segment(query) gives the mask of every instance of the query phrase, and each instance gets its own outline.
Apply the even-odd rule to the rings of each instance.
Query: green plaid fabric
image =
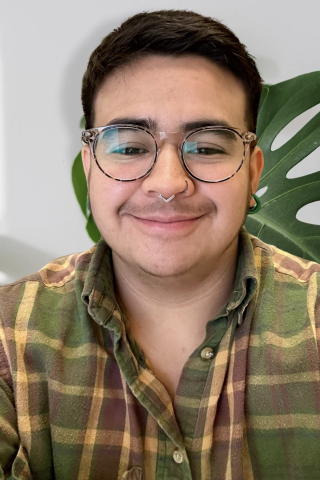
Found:
[[[264,243],[242,230],[240,235],[238,264],[235,289],[224,310],[207,324],[207,337],[189,358],[183,370],[173,405],[165,388],[147,368],[143,354],[134,340],[127,335],[125,323],[114,294],[111,252],[103,240],[89,251],[55,260],[35,274],[0,289],[0,478],[44,480],[115,480],[194,479],[233,480],[270,479],[311,480],[320,478],[320,385],[319,381],[320,265],[290,255]],[[212,348],[215,355],[210,359],[202,359],[201,352],[206,347]]]

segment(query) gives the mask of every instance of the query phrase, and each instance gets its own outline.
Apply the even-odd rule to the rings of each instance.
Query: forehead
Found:
[[[150,55],[144,58],[131,62],[108,75],[97,94],[94,105],[95,115],[94,127],[107,125],[113,118],[130,117],[148,117],[153,120],[153,127],[165,131],[178,131],[183,123],[199,121],[205,118],[216,119],[235,128],[245,129],[246,96],[243,85],[233,74],[224,68],[204,58],[194,55],[187,55],[178,57]]]

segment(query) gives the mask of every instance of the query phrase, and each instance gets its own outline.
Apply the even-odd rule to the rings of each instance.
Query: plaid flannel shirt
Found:
[[[88,251],[55,260],[35,274],[0,289],[0,478],[44,480],[112,480],[197,479],[230,480],[273,479],[308,480],[320,478],[320,390],[319,375],[320,265],[293,256],[252,237],[243,229],[240,234],[238,265],[234,290],[224,310],[207,324],[206,338],[190,356],[183,369],[174,402],[164,387],[147,367],[143,353],[126,332],[125,324],[114,294],[111,252],[103,240]],[[212,348],[213,358],[201,357],[204,348]]]

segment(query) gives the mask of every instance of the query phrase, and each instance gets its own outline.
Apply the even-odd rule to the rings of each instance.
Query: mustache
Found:
[[[166,203],[162,200],[158,200],[144,205],[138,205],[131,201],[130,200],[122,205],[119,209],[119,215],[130,215],[138,217],[146,217],[153,214],[161,212],[165,212],[195,217],[205,215],[205,214],[216,213],[217,209],[215,204],[210,201],[206,201],[200,204],[196,205],[184,201],[180,201],[177,199],[173,199],[174,203]]]

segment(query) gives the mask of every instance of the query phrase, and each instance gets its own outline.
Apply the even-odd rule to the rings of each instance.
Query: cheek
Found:
[[[113,210],[118,202],[121,206],[122,198],[124,202],[130,190],[130,186],[123,182],[119,182],[108,177],[98,170],[96,169],[91,175],[89,187],[90,200],[93,207],[100,208],[109,209],[112,208]]]
[[[217,217],[219,220],[226,228],[236,226],[241,226],[245,215],[248,202],[248,188],[249,184],[247,175],[243,172],[241,176],[239,171],[232,179],[213,186],[211,197],[217,208]]]
[[[94,219],[99,229],[103,236],[108,232],[114,231],[120,221],[119,214],[120,207],[135,195],[134,194],[138,187],[137,182],[119,182],[109,178],[98,171],[93,174],[90,180],[89,191],[91,207]]]
[[[243,208],[243,204],[246,204],[249,183],[247,175],[243,171],[241,175],[239,171],[234,177],[224,182],[219,183],[215,184],[206,184],[203,190],[203,194],[212,200],[216,205],[218,209],[228,209],[235,210],[233,209]]]

